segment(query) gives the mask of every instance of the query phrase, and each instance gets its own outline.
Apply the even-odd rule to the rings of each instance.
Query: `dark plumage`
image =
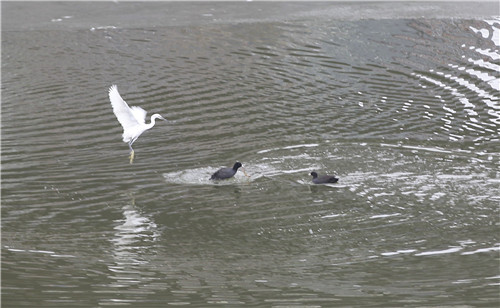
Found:
[[[243,166],[242,165],[240,162],[236,162],[232,168],[222,168],[217,171],[211,176],[210,180],[221,180],[228,179],[234,176],[239,168]]]
[[[321,184],[332,183],[336,183],[339,179],[333,176],[326,175],[318,176],[319,175],[315,172],[311,172],[311,174],[313,177],[312,182],[315,184]]]

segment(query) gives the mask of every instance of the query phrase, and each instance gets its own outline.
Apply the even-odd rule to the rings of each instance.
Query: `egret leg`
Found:
[[[134,159],[135,154],[133,149],[132,146],[133,141],[136,141],[134,140],[131,142],[129,143],[129,147],[131,151],[130,154],[130,164],[132,164]]]
[[[132,164],[134,159],[135,154],[134,156],[134,151],[133,149],[130,153],[130,164]]]

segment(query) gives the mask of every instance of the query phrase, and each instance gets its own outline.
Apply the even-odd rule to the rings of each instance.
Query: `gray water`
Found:
[[[137,307],[191,306],[326,307],[361,306],[384,307],[496,307],[500,305],[499,227],[500,29],[498,3],[177,3],[3,3],[2,15],[2,307],[98,307],[118,305]],[[113,114],[106,92],[115,83],[126,102],[169,118],[141,136],[135,144],[135,164],[129,165],[127,145],[121,141],[121,127]],[[249,177],[240,172],[228,182],[210,183],[210,173],[241,160]],[[339,176],[338,184],[312,185],[309,173],[314,170]]]

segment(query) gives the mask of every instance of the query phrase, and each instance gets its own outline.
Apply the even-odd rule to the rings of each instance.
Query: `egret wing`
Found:
[[[134,115],[131,108],[128,105],[122,98],[119,93],[116,85],[112,85],[109,89],[109,97],[115,116],[122,126],[124,130],[137,125],[140,123]]]
[[[131,109],[131,111],[133,115],[138,122],[142,124],[145,124],[145,121],[147,112],[143,109],[140,107],[136,106],[132,106]]]

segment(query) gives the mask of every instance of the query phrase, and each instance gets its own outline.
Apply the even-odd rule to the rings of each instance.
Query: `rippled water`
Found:
[[[267,306],[499,306],[499,234],[500,18],[491,14],[499,4],[424,4],[307,4],[249,3],[245,4],[125,3],[76,4],[63,2],[50,4],[2,3],[2,302],[5,307],[48,307],[129,305],[141,307],[175,305],[205,306],[212,304]],[[129,165],[127,145],[121,141],[121,129],[112,112],[106,92],[115,83],[126,101],[176,122],[158,124],[135,142],[135,164]],[[228,182],[213,183],[207,179],[216,169],[238,161],[243,162],[248,178],[240,172]],[[310,171],[338,175],[338,184],[312,185]],[[453,15],[462,9],[470,15]]]

